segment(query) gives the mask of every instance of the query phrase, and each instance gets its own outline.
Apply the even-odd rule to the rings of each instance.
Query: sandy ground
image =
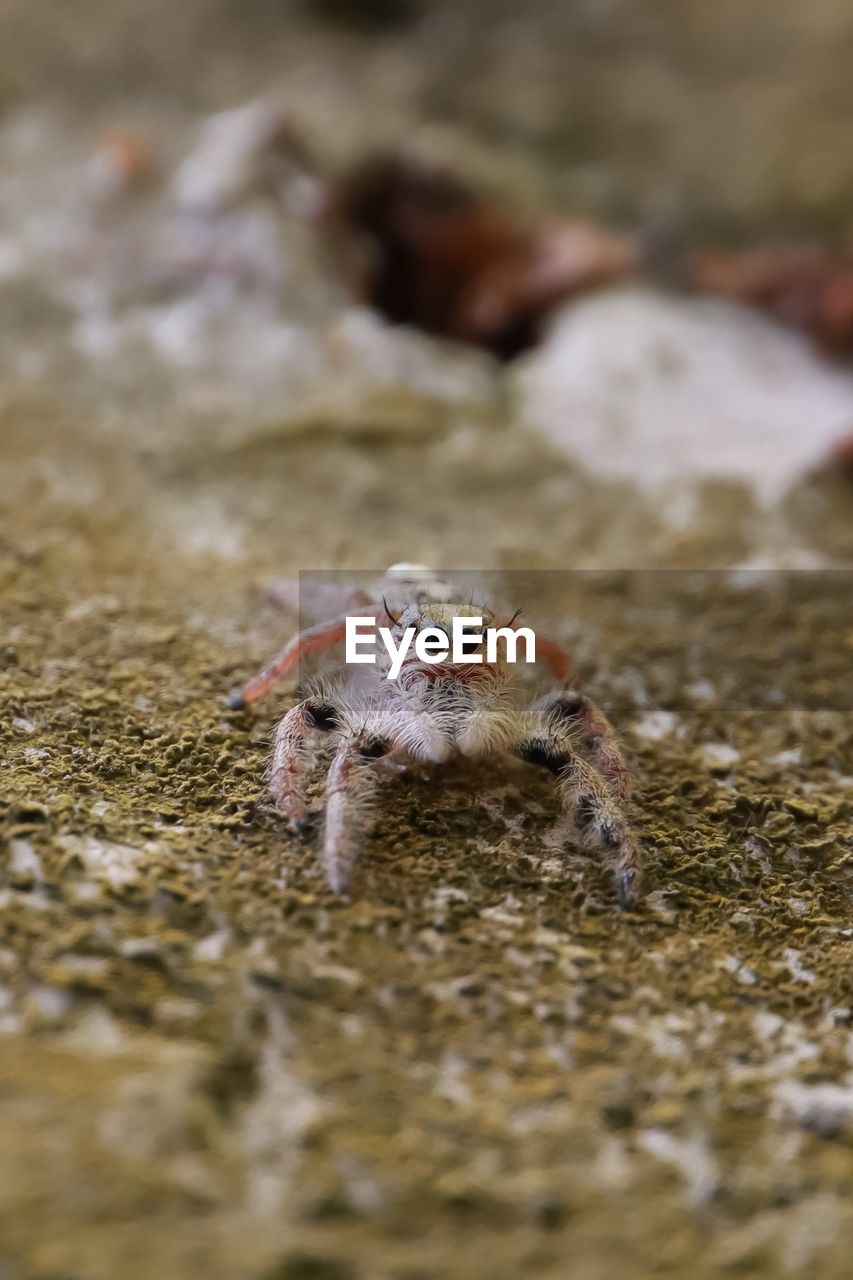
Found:
[[[585,402],[561,409],[556,340],[523,375],[353,315],[298,233],[253,210],[207,224],[208,244],[240,241],[258,278],[223,289],[217,266],[173,277],[185,234],[162,199],[105,213],[86,191],[87,132],[16,101],[0,143],[20,158],[0,189],[12,340],[2,357],[0,523],[0,1274],[4,1280],[195,1280],[502,1280],[668,1276],[847,1276],[853,1232],[853,1033],[851,1029],[851,561],[849,489],[814,463],[770,486],[750,479],[730,409],[761,378],[760,361],[732,367],[727,469],[709,475],[705,400],[681,473],[589,458],[619,412],[622,445],[642,457],[649,414],[683,418],[692,388],[664,360],[638,393],[634,366],[620,401],[605,359],[606,398],[593,397],[595,350],[584,363]],[[566,835],[549,780],[525,766],[455,766],[388,779],[353,901],[334,900],[321,881],[314,844],[287,835],[264,790],[269,734],[289,695],[230,713],[225,694],[272,653],[295,621],[263,595],[274,577],[318,566],[370,574],[402,558],[499,572],[509,592],[537,588],[538,619],[572,648],[585,683],[618,726],[637,784],[630,811],[648,864],[647,896],[636,913],[618,913],[606,875]],[[829,422],[850,393],[846,377],[802,355],[803,417]],[[613,305],[617,330],[587,312],[591,346],[649,332],[634,295]],[[189,147],[202,110],[174,96],[152,110],[181,121],[174,148]],[[754,323],[730,313],[712,322],[750,351]],[[247,77],[236,49],[231,73],[243,93]],[[768,475],[781,455],[768,435]]]

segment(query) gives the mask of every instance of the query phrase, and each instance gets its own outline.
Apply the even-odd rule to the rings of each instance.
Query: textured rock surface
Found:
[[[616,913],[607,880],[565,840],[548,783],[526,769],[450,769],[391,781],[356,899],[346,906],[326,894],[312,850],[287,838],[269,807],[261,778],[277,699],[242,717],[224,711],[224,692],[274,648],[289,620],[260,602],[260,584],[284,569],[315,563],[375,564],[422,552],[457,561],[475,546],[488,564],[563,566],[587,537],[596,502],[613,501],[518,433],[482,430],[469,444],[270,440],[241,451],[149,450],[137,439],[108,447],[56,407],[3,420],[3,821],[0,1223],[11,1274],[110,1276],[302,1276],[563,1276],[569,1251],[577,1274],[714,1274],[725,1265],[781,1275],[792,1255],[829,1277],[845,1273],[851,1224],[850,709],[839,701],[849,669],[849,577],[664,573],[570,576],[570,597],[551,598],[551,625],[573,645],[588,683],[622,727],[639,783],[633,812],[649,860],[650,896],[635,917]],[[597,538],[598,556],[654,519],[639,504]],[[725,547],[726,509],[711,502],[694,546]]]
[[[760,498],[744,474],[692,478],[680,510],[632,475],[582,461],[517,420],[511,382],[487,365],[348,313],[357,358],[341,367],[326,330],[341,319],[333,283],[287,227],[278,253],[292,290],[244,279],[223,295],[216,271],[156,302],[128,267],[129,225],[88,221],[91,196],[73,186],[86,158],[73,120],[21,138],[20,109],[2,145],[22,146],[33,162],[0,175],[12,324],[0,371],[0,1272],[11,1279],[168,1280],[446,1280],[726,1274],[847,1276],[853,1227],[853,1041],[851,1037],[851,785],[849,493],[838,476],[804,475]],[[588,687],[620,726],[638,783],[632,813],[649,863],[649,897],[631,917],[615,911],[607,879],[564,836],[548,781],[525,768],[454,768],[393,779],[351,904],[326,893],[311,845],[292,841],[271,811],[262,782],[270,728],[286,696],[239,716],[226,710],[224,694],[274,650],[293,619],[263,602],[267,581],[311,565],[376,570],[402,558],[502,570],[560,570],[540,617],[573,648]],[[301,359],[281,370],[252,344],[286,325],[318,394],[298,431],[277,397]],[[329,86],[315,70],[290,87],[334,122],[371,68],[346,46],[350,78]],[[173,96],[185,48],[147,34],[128,63],[149,88],[157,63]],[[173,234],[160,194],[131,211],[142,261]],[[237,57],[199,71],[200,100],[218,75],[244,93],[251,75]],[[195,105],[165,93],[150,111],[178,120],[187,147],[198,122]],[[172,307],[161,350],[140,349],[132,325],[150,325],[155,307]],[[109,34],[77,31],[78,58],[109,62]],[[75,253],[74,230],[113,274],[92,281]],[[54,66],[36,39],[26,75]],[[246,232],[245,244],[265,261],[269,240]],[[225,351],[228,373],[199,404]],[[81,230],[63,196],[86,213]]]

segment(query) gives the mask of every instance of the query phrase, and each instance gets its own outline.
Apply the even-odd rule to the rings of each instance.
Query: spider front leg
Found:
[[[262,696],[293,671],[301,660],[309,655],[326,650],[344,639],[346,617],[338,617],[330,621],[298,632],[269,664],[241,688],[229,695],[228,704],[232,710],[239,710]]]
[[[639,895],[642,873],[639,850],[610,783],[587,761],[566,743],[564,737],[546,725],[519,741],[510,748],[511,752],[527,762],[547,768],[557,778],[560,795],[564,808],[573,818],[578,836],[587,847],[601,854],[613,871],[619,905],[625,909],[634,906]]]
[[[334,893],[343,894],[347,892],[364,835],[365,829],[378,784],[375,762],[387,754],[391,744],[376,732],[364,729],[347,737],[341,743],[329,771],[326,789],[326,813],[323,846],[323,865],[328,884]]]
[[[261,697],[296,669],[299,663],[308,657],[326,650],[345,640],[347,617],[378,615],[378,626],[392,620],[385,609],[366,606],[352,609],[349,614],[343,614],[320,624],[301,630],[291,639],[271,662],[241,688],[228,696],[228,705],[233,710],[239,710]]]
[[[287,712],[276,729],[273,752],[269,775],[270,787],[279,809],[287,816],[291,829],[295,832],[302,830],[309,821],[308,792],[312,778],[316,775],[317,751],[321,737],[339,726],[338,713],[332,705],[314,700],[307,700],[296,705]]]
[[[630,776],[616,738],[614,729],[602,712],[591,699],[574,690],[564,690],[558,693],[549,695],[537,702],[534,709],[539,711],[556,734],[563,737],[568,734],[606,782],[614,798],[619,801],[626,799],[630,790]]]

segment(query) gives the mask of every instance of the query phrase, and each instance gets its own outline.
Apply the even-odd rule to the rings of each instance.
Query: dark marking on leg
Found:
[[[548,769],[552,774],[557,775],[563,770],[568,761],[568,755],[546,739],[534,739],[522,743],[515,749],[515,753],[525,762]]]
[[[576,719],[584,713],[586,706],[585,699],[579,695],[572,697],[562,698],[553,705],[551,716],[557,720]]]
[[[593,797],[588,795],[583,795],[578,799],[576,809],[576,821],[578,826],[583,829],[587,828],[595,822],[598,807]]]
[[[327,732],[339,727],[340,719],[337,711],[332,705],[325,703],[310,703],[306,705],[306,716],[312,725],[323,732]]]

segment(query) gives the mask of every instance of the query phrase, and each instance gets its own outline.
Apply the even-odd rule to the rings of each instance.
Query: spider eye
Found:
[[[443,626],[429,622],[428,622],[423,625],[419,629],[421,633],[428,631],[434,633],[438,633],[450,644],[450,636],[447,630]]]

